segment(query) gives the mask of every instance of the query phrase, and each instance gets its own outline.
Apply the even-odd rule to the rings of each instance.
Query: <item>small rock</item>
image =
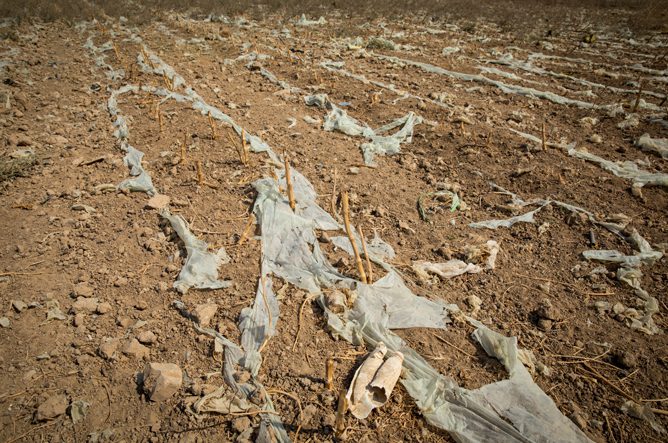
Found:
[[[69,142],[69,140],[63,136],[59,135],[51,135],[46,139],[46,143],[54,146],[61,147],[65,147]]]
[[[99,355],[108,360],[110,360],[114,358],[119,345],[119,339],[105,339],[100,345],[98,349]]]
[[[162,209],[168,206],[170,202],[170,197],[166,195],[156,194],[148,200],[146,207],[153,209]]]
[[[539,307],[536,312],[537,316],[543,319],[551,320],[553,321],[557,321],[561,319],[561,315],[558,309],[552,306],[550,300],[546,299],[541,302]]]
[[[116,287],[120,287],[124,286],[128,284],[128,279],[124,277],[119,277],[114,281],[113,285]]]
[[[316,414],[318,413],[318,409],[315,405],[311,404],[310,404],[306,406],[305,405],[303,412],[303,423],[304,425],[308,425]]]
[[[92,313],[96,311],[98,304],[98,298],[90,298],[79,296],[72,306],[72,312],[76,314],[82,312],[87,312]]]
[[[96,311],[99,314],[103,315],[108,313],[112,311],[112,307],[110,303],[105,302],[103,303],[98,304]]]
[[[350,167],[349,169],[349,173],[352,175],[358,175],[360,172],[360,168],[358,167]]]
[[[208,326],[215,315],[217,311],[218,307],[215,303],[204,303],[196,306],[194,312],[196,318],[198,322],[201,326]]]
[[[158,402],[166,400],[175,394],[180,388],[183,380],[182,371],[177,365],[170,363],[148,363],[145,367],[143,374],[143,387],[144,391],[150,400]]]
[[[373,215],[376,217],[383,217],[387,216],[387,209],[382,206],[379,206],[372,211],[372,215]]]
[[[232,421],[232,426],[235,431],[240,433],[247,429],[251,426],[251,420],[247,417],[240,417]]]
[[[475,295],[469,295],[465,300],[466,304],[471,308],[471,314],[474,315],[478,313],[480,309],[482,304],[482,300],[478,297]]]
[[[602,138],[600,135],[596,134],[592,134],[589,138],[589,141],[592,143],[598,144],[602,143]]]
[[[84,419],[88,412],[90,404],[82,400],[79,400],[72,402],[68,409],[69,409],[69,414],[72,419],[72,423],[76,424]]]
[[[87,297],[91,297],[93,294],[93,288],[86,283],[84,282],[75,285],[74,289],[74,293],[76,296]]]
[[[0,319],[0,327],[4,328],[8,328],[9,327],[11,323],[8,317],[3,317],[1,318]]]
[[[398,222],[399,229],[408,234],[415,234],[416,232],[414,229],[409,226],[406,222],[401,221]]]
[[[11,304],[14,310],[18,313],[20,313],[28,307],[27,304],[20,300],[13,300],[12,299]]]
[[[57,394],[50,397],[39,406],[37,410],[36,417],[36,421],[46,421],[57,417],[66,413],[68,405],[67,397],[63,394]]]
[[[137,339],[132,339],[123,346],[121,350],[123,354],[132,356],[138,359],[148,358],[150,354],[150,349],[140,343]]]
[[[136,302],[134,306],[137,310],[143,311],[147,309],[148,308],[148,304],[147,302],[143,300],[140,300]]]
[[[157,339],[156,335],[151,331],[142,331],[141,333],[137,335],[137,340],[141,343],[146,345],[150,345],[156,343]]]
[[[74,316],[73,321],[73,325],[76,327],[82,326],[84,322],[84,314],[80,313],[78,313]]]
[[[542,318],[541,317],[538,321],[538,326],[541,330],[546,331],[547,331],[551,330],[553,325],[553,321],[548,319]]]

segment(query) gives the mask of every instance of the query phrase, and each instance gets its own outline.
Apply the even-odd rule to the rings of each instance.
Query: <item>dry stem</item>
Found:
[[[296,205],[293,186],[291,178],[289,159],[286,155],[284,161],[285,171],[285,175],[287,187],[288,196],[289,200],[289,204],[292,210],[295,211]]]
[[[372,267],[363,231],[361,225],[358,228],[358,233],[359,233],[366,262],[367,270],[367,276],[369,284],[373,283],[373,274]]]
[[[242,245],[248,238],[252,229],[252,227],[255,223],[256,220],[254,215],[252,214],[251,214],[245,227],[241,235],[237,244]]]
[[[351,243],[353,250],[361,281],[366,284],[368,282],[367,278],[357,245],[355,241],[349,218],[349,202],[348,193],[344,192],[342,195],[342,201],[344,221],[345,229]]]
[[[545,123],[543,123],[542,126],[542,150],[546,150],[546,134]]]
[[[203,186],[204,182],[203,174],[202,169],[202,165],[200,160],[197,160],[196,163],[197,178],[198,184],[199,186]]]
[[[247,166],[249,162],[248,159],[248,153],[247,149],[246,136],[245,129],[242,128],[241,138],[242,144],[243,163]]]
[[[326,361],[326,372],[327,388],[325,388],[329,391],[334,391],[333,377],[334,377],[335,362],[333,358],[329,357]]]
[[[212,139],[215,140],[217,139],[217,135],[216,130],[214,119],[212,117],[210,112],[208,115],[208,118],[211,130],[212,135]]]
[[[298,340],[302,327],[302,321],[303,311],[305,306],[309,301],[313,299],[314,295],[310,293],[304,300],[301,305],[299,310],[298,321],[298,327],[294,342],[293,343],[292,350],[294,353]]]
[[[337,437],[341,437],[345,431],[345,414],[347,410],[348,404],[347,406],[346,392],[343,388],[339,393],[338,403],[335,424],[335,434]]]

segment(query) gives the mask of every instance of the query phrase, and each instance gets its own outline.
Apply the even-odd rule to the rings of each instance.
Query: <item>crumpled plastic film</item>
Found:
[[[157,192],[153,184],[150,176],[143,168],[141,164],[144,154],[143,152],[136,149],[127,142],[129,135],[129,131],[125,117],[122,116],[117,106],[117,97],[128,92],[135,92],[140,89],[136,86],[126,85],[112,92],[107,102],[107,108],[110,115],[115,118],[114,123],[115,130],[114,135],[120,140],[120,148],[127,153],[123,159],[125,165],[130,168],[130,174],[134,178],[127,179],[120,183],[118,188],[122,190],[127,190],[135,192],[144,192],[154,196]]]
[[[420,68],[424,71],[450,77],[463,81],[476,82],[497,87],[507,94],[515,94],[543,99],[562,105],[574,105],[581,108],[590,109],[608,109],[610,106],[596,104],[568,98],[548,91],[543,91],[531,88],[508,84],[477,74],[469,74],[447,70],[443,68],[426,63],[389,56],[377,54],[373,54],[374,57],[399,65],[408,65]]]
[[[231,286],[231,281],[224,281],[218,280],[218,268],[220,264],[228,263],[230,259],[227,254],[224,248],[220,248],[215,254],[208,251],[208,244],[195,236],[189,229],[184,219],[179,215],[171,215],[167,209],[161,211],[161,216],[167,219],[185,245],[187,252],[187,256],[178,278],[173,286],[176,289],[183,295],[192,287],[200,289],[219,289]]]
[[[258,283],[255,301],[252,308],[248,307],[242,309],[239,319],[239,328],[242,332],[241,339],[241,345],[245,351],[243,359],[243,365],[254,377],[258,375],[262,360],[260,352],[262,347],[276,332],[276,327],[279,315],[279,311],[278,302],[272,289],[272,282],[270,278],[263,276]]]
[[[650,137],[649,134],[645,133],[640,137],[636,143],[637,146],[646,151],[654,152],[660,156],[664,159],[668,159],[668,139],[664,138],[663,139],[655,138]]]
[[[306,105],[317,106],[329,110],[323,125],[324,131],[338,131],[351,136],[361,136],[371,140],[362,144],[361,147],[366,165],[374,165],[374,159],[376,155],[391,155],[399,153],[401,143],[410,143],[412,140],[414,125],[422,123],[422,118],[411,112],[402,117],[374,130],[366,125],[349,116],[346,111],[332,103],[324,93],[305,97]],[[399,130],[391,135],[382,135],[400,126]]]
[[[327,22],[324,17],[321,16],[318,20],[310,20],[306,18],[305,14],[302,14],[300,18],[295,22],[296,25],[301,26],[310,26],[325,25]]]
[[[420,278],[424,279],[428,278],[429,274],[435,274],[445,279],[447,279],[467,273],[478,273],[482,272],[482,267],[472,263],[467,263],[461,260],[453,259],[442,263],[434,263],[426,261],[417,261],[413,262],[412,268]]]

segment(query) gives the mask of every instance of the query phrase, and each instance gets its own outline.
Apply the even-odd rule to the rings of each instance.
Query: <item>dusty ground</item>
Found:
[[[62,23],[13,25],[0,55],[2,162],[21,149],[35,152],[35,167],[1,184],[0,315],[8,320],[0,330],[0,438],[4,441],[234,441],[244,429],[259,424],[259,417],[199,416],[187,411],[195,398],[222,384],[220,354],[213,353],[213,339],[196,331],[171,303],[179,298],[190,308],[211,301],[219,307],[210,325],[237,343],[239,311],[253,302],[259,269],[260,242],[254,238],[237,246],[256,196],[251,182],[271,174],[265,155],[253,154],[245,167],[221,124],[214,140],[208,120],[185,103],[167,101],[160,106],[162,131],[155,112],[155,97],[145,93],[121,95],[118,105],[129,122],[131,144],[145,153],[144,166],[161,192],[171,197],[171,210],[186,217],[194,233],[214,247],[226,246],[232,262],[219,268],[220,276],[234,280],[231,289],[192,290],[182,297],[171,287],[182,265],[182,245],[143,193],[104,192],[99,185],[119,183],[128,177],[106,107],[110,91],[127,83],[164,86],[162,78],[141,72],[136,62],[140,47],[132,32],[177,71],[202,97],[283,154],[316,186],[322,207],[329,210],[333,186],[350,191],[353,223],[378,234],[396,249],[395,264],[415,294],[456,304],[470,312],[466,299],[474,294],[482,300],[481,310],[472,315],[500,333],[514,336],[550,370],[534,373],[534,381],[594,441],[664,441],[665,435],[620,410],[628,396],[654,408],[660,424],[668,425],[668,342],[664,333],[650,335],[629,328],[623,315],[601,313],[592,305],[598,300],[638,307],[633,289],[615,278],[615,266],[586,261],[580,253],[589,249],[616,249],[631,255],[633,249],[620,237],[566,210],[551,205],[536,215],[536,221],[493,230],[470,228],[468,223],[525,213],[509,206],[509,197],[491,188],[490,181],[528,200],[549,198],[586,208],[600,220],[623,213],[657,251],[668,245],[666,188],[645,186],[640,197],[631,191],[632,182],[548,145],[552,142],[572,143],[611,161],[635,161],[647,171],[666,172],[667,161],[634,145],[643,133],[666,139],[667,36],[633,36],[602,23],[590,31],[561,31],[519,39],[490,25],[425,24],[406,21],[359,23],[328,16],[328,25],[303,27],[271,20],[246,25],[173,17],[134,29],[115,20],[72,27]],[[273,394],[275,405],[291,437],[299,430],[300,441],[332,441],[337,400],[325,387],[325,359],[336,356],[335,388],[347,387],[366,350],[330,338],[321,309],[310,298],[305,305],[298,337],[299,309],[309,294],[278,281],[281,314],[277,335],[267,343],[259,379]],[[474,343],[466,326],[453,326],[445,330],[399,330],[399,335],[443,373],[471,390],[506,376],[502,366]],[[364,168],[359,146],[363,139],[325,130],[303,118],[324,119],[325,111],[304,105],[303,94],[322,91],[356,118],[376,128],[412,110],[426,120],[397,156],[377,158],[378,168]],[[388,403],[365,420],[346,419],[349,441],[452,441],[448,434],[427,424],[405,389],[399,384]],[[600,105],[622,104],[625,112],[613,117],[604,109],[587,109],[509,93],[488,84],[466,82],[377,58],[377,53],[433,64],[452,71],[477,74],[480,66],[494,67],[516,78],[487,73],[486,77]],[[421,278],[410,269],[414,260],[444,261],[459,256],[466,245],[490,239],[502,245],[496,269],[445,280]],[[186,374],[182,388],[166,402],[147,402],[136,379],[147,361],[177,363]],[[666,330],[668,265],[665,258],[643,269],[641,286],[659,301],[656,326]],[[469,210],[450,212],[448,201],[426,200],[427,221],[416,210],[419,196],[441,188],[444,182],[456,185]],[[38,406],[64,395],[68,404],[82,400],[90,405],[85,417],[74,424],[70,410],[47,420],[37,414]],[[404,99],[390,91],[321,68],[323,60],[345,61],[345,70],[390,84],[415,96]],[[234,58],[251,52],[268,54],[259,64],[302,93],[286,91]],[[126,77],[111,81],[84,44],[90,36],[98,47],[111,40],[118,49],[104,52],[106,64],[126,71]],[[555,57],[534,59],[534,66],[563,76],[533,73],[489,62],[509,53],[522,62],[533,52]],[[343,274],[357,277],[354,261],[325,242],[321,246]],[[634,107],[640,80],[643,100],[657,108],[637,107],[638,124],[622,129],[617,126]],[[357,38],[381,37],[407,47],[358,49]],[[540,136],[544,123],[548,146],[526,141],[509,128]],[[95,297],[99,302],[88,307],[75,305],[77,297]],[[195,166],[199,160],[207,184],[199,186]],[[185,164],[177,162],[185,137],[188,146]],[[109,338],[119,345],[116,352],[104,355]],[[124,347],[141,334],[146,346]],[[57,303],[62,318],[47,319]],[[553,308],[548,315],[540,308],[547,299]],[[459,47],[458,53],[443,54],[444,47]],[[595,42],[582,43],[592,32]]]

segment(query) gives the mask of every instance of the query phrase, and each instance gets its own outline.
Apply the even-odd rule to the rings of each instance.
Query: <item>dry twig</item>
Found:
[[[295,211],[296,205],[294,194],[294,190],[291,177],[289,159],[286,155],[284,161],[285,172],[285,176],[289,201],[289,204],[292,210]]]
[[[349,216],[349,200],[348,193],[344,192],[342,195],[342,200],[343,212],[345,229],[351,243],[360,276],[361,281],[366,284],[368,281],[354,236],[350,223]]]

